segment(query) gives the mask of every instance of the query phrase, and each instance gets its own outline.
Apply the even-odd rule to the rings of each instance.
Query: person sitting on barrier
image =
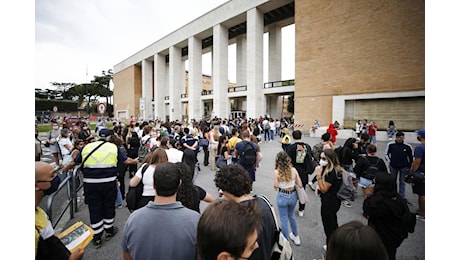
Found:
[[[76,249],[72,254],[56,235],[52,225],[46,213],[39,205],[44,197],[57,191],[60,183],[60,177],[56,174],[56,170],[49,164],[44,162],[35,162],[35,259],[82,259],[85,250],[81,248]]]

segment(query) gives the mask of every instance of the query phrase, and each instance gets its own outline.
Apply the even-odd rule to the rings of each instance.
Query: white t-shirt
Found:
[[[58,143],[59,143],[59,145],[61,152],[62,155],[66,155],[70,154],[71,149],[72,151],[73,146],[72,142],[71,142],[69,137],[66,138],[62,137],[61,137]],[[70,146],[70,150],[68,150],[65,146],[66,144]]]
[[[174,148],[170,148],[165,150],[168,158],[168,161],[172,163],[181,162],[182,162],[183,153],[184,152]]]
[[[143,179],[142,176],[142,170],[143,166],[140,167],[137,171],[135,175],[136,176],[139,178],[141,178],[144,185],[143,187],[143,191],[142,196],[154,196],[156,195],[155,191],[153,187],[153,177],[155,169],[154,166],[150,165],[146,170],[144,173]]]

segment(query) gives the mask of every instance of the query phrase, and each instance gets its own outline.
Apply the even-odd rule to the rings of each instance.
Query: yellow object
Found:
[[[81,221],[74,224],[70,227],[56,236],[63,242],[63,243],[72,254],[77,248],[84,248],[93,240],[94,230],[85,224]]]

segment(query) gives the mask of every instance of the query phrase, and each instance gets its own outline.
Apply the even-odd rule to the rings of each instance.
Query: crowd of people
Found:
[[[308,186],[320,196],[321,202],[320,214],[326,238],[323,248],[327,259],[340,259],[340,250],[353,250],[339,245],[350,234],[343,233],[345,228],[363,232],[369,237],[369,258],[375,250],[384,248],[386,253],[381,259],[394,259],[398,247],[407,236],[410,228],[391,228],[399,225],[406,227],[408,207],[405,197],[405,176],[413,172],[424,172],[424,130],[417,131],[420,143],[414,150],[404,142],[404,134],[397,131],[385,149],[385,158],[377,158],[375,142],[369,132],[360,132],[359,139],[353,138],[347,139],[342,150],[335,147],[337,131],[333,123],[313,148],[302,140],[302,132],[298,130],[292,131],[287,120],[277,120],[262,117],[246,121],[242,119],[230,121],[216,118],[208,121],[172,122],[150,121],[125,124],[115,121],[109,122],[101,118],[93,134],[87,122],[81,121],[72,127],[52,121],[52,127],[45,141],[49,146],[56,164],[60,165],[68,154],[72,159],[64,165],[63,173],[78,165],[82,172],[85,201],[88,205],[91,227],[94,231],[93,245],[97,248],[117,234],[118,230],[114,223],[118,194],[124,201],[127,192],[124,188],[125,172],[129,174],[131,188],[143,183],[142,196],[124,226],[122,244],[124,259],[194,259],[198,255],[203,259],[269,259],[275,239],[275,221],[267,204],[253,194],[253,185],[261,163],[265,163],[259,142],[271,142],[275,135],[280,135],[282,141],[273,166],[273,185],[276,192],[276,203],[280,219],[282,235],[300,247],[301,242],[294,212],[296,207],[299,218],[304,216],[305,204],[298,202],[297,186],[303,188]],[[341,201],[337,196],[344,170],[352,174],[355,187],[362,187],[364,196],[363,214],[369,220],[365,228],[353,222],[339,227],[336,213],[341,206],[352,207],[352,201]],[[37,202],[54,191],[50,188],[57,183],[54,171],[50,180],[40,180],[44,168],[51,172],[50,165],[39,161],[40,155],[36,159],[36,211],[40,216],[41,228],[46,217]],[[216,173],[214,181],[222,199],[216,199],[207,191],[193,182],[200,171],[200,161]],[[424,194],[424,181],[413,183],[413,192],[419,196],[417,218],[424,221],[425,217]],[[41,239],[46,239],[39,228],[36,233],[36,255],[40,253]],[[139,148],[143,145],[149,149],[144,159],[139,159]],[[80,259],[84,254],[82,250],[71,255],[66,252],[70,259]],[[204,211],[200,211],[200,201],[209,203]],[[148,247],[142,246],[145,240],[151,241],[153,246]],[[378,171],[370,175],[370,169],[375,164]],[[200,150],[204,151],[202,159],[197,157]],[[177,243],[181,245],[181,250],[172,247]]]

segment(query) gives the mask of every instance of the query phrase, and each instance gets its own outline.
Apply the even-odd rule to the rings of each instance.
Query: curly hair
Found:
[[[278,170],[279,176],[279,180],[282,182],[288,182],[292,180],[292,165],[290,156],[284,151],[280,151],[276,156],[275,163],[275,170]]]
[[[177,162],[176,164],[179,168],[181,173],[181,177],[182,183],[179,187],[177,192],[176,201],[180,201],[184,206],[190,209],[192,209],[196,195],[198,192],[197,188],[194,185],[192,179],[193,181],[193,172],[190,171],[190,168],[186,163],[182,162]]]
[[[250,194],[251,191],[252,181],[247,172],[241,165],[237,164],[229,164],[231,165],[226,165],[221,168],[216,173],[214,180],[216,186],[224,191],[229,193],[237,197],[240,197],[246,194]]]

